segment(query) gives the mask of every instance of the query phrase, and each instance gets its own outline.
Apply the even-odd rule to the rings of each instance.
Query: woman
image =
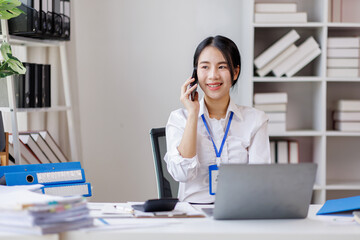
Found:
[[[198,83],[190,88],[190,83],[195,82],[194,78],[187,79],[181,89],[181,95],[180,99],[185,108],[171,112],[166,128],[167,152],[165,156],[168,170],[175,180],[179,181],[179,200],[195,203],[213,203],[216,186],[216,182],[211,181],[209,185],[209,177],[216,178],[218,164],[236,163],[241,164],[270,163],[269,139],[267,129],[267,123],[268,119],[264,112],[248,107],[235,105],[230,96],[230,88],[236,85],[241,70],[240,55],[238,49],[233,41],[223,36],[208,37],[200,43],[195,52],[193,65],[198,77]],[[196,90],[198,84],[204,93],[204,98],[199,101],[197,92],[192,102],[190,96],[192,91]]]

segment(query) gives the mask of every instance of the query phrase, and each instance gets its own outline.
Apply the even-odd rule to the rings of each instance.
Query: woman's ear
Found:
[[[236,81],[236,79],[237,79],[240,72],[240,66],[238,65],[234,70],[234,79],[232,80]]]

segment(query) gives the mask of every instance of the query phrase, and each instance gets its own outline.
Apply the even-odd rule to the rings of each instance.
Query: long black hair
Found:
[[[211,46],[215,47],[222,53],[228,64],[231,76],[232,86],[234,86],[235,85],[240,74],[241,68],[241,58],[240,53],[236,45],[232,40],[228,38],[223,36],[218,35],[214,37],[212,37],[212,36],[205,39],[198,45],[195,51],[193,62],[194,69],[195,68],[197,68],[199,57],[201,53],[206,47]],[[234,81],[235,70],[238,66],[240,70],[238,75],[236,79]]]

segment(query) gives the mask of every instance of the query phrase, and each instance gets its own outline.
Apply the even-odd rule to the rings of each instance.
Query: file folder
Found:
[[[45,186],[41,188],[42,192],[42,193],[51,195],[62,196],[66,196],[81,195],[85,197],[89,197],[92,196],[91,184],[89,183],[78,183],[76,184],[70,184],[50,185],[45,185]]]
[[[0,178],[4,176],[5,173],[16,172],[37,171],[41,172],[48,171],[57,171],[72,170],[81,169],[81,165],[80,162],[66,162],[64,163],[56,163],[36,164],[15,165],[9,166],[1,166],[0,169]]]
[[[343,213],[351,211],[359,210],[360,208],[360,196],[354,196],[356,197],[351,197],[338,199],[330,200],[326,201],[322,208],[317,212],[317,215],[323,215],[330,214]]]
[[[81,183],[85,182],[85,174],[83,169],[76,169],[78,170],[54,171],[43,171],[45,172],[37,171],[29,171],[17,172],[5,173],[3,177],[0,179],[0,183],[9,186],[22,185],[41,184],[45,185],[52,184],[75,183]]]

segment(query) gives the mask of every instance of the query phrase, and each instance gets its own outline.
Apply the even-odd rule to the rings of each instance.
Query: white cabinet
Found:
[[[261,0],[244,1],[242,11],[244,21],[241,25],[244,30],[242,30],[244,36],[241,40],[240,48],[242,56],[242,82],[240,92],[247,94],[247,100],[245,104],[252,104],[254,93],[271,92],[288,92],[287,132],[276,132],[269,137],[292,139],[299,141],[300,155],[300,162],[314,162],[318,164],[318,169],[314,192],[313,203],[322,203],[328,199],[356,195],[360,195],[360,132],[339,132],[333,130],[332,112],[336,101],[340,99],[360,99],[360,78],[330,78],[326,77],[327,38],[335,36],[360,36],[360,23],[336,23],[328,22],[328,11],[329,4],[328,0]],[[295,45],[301,44],[307,37],[312,36],[319,44],[322,51],[321,55],[292,77],[275,77],[271,76],[259,77],[255,74],[254,59],[267,48],[293,28],[299,33],[300,38]],[[258,2],[266,3],[281,2],[293,2],[297,3],[298,12],[307,12],[309,22],[296,24],[286,23],[254,23],[254,5]]]

